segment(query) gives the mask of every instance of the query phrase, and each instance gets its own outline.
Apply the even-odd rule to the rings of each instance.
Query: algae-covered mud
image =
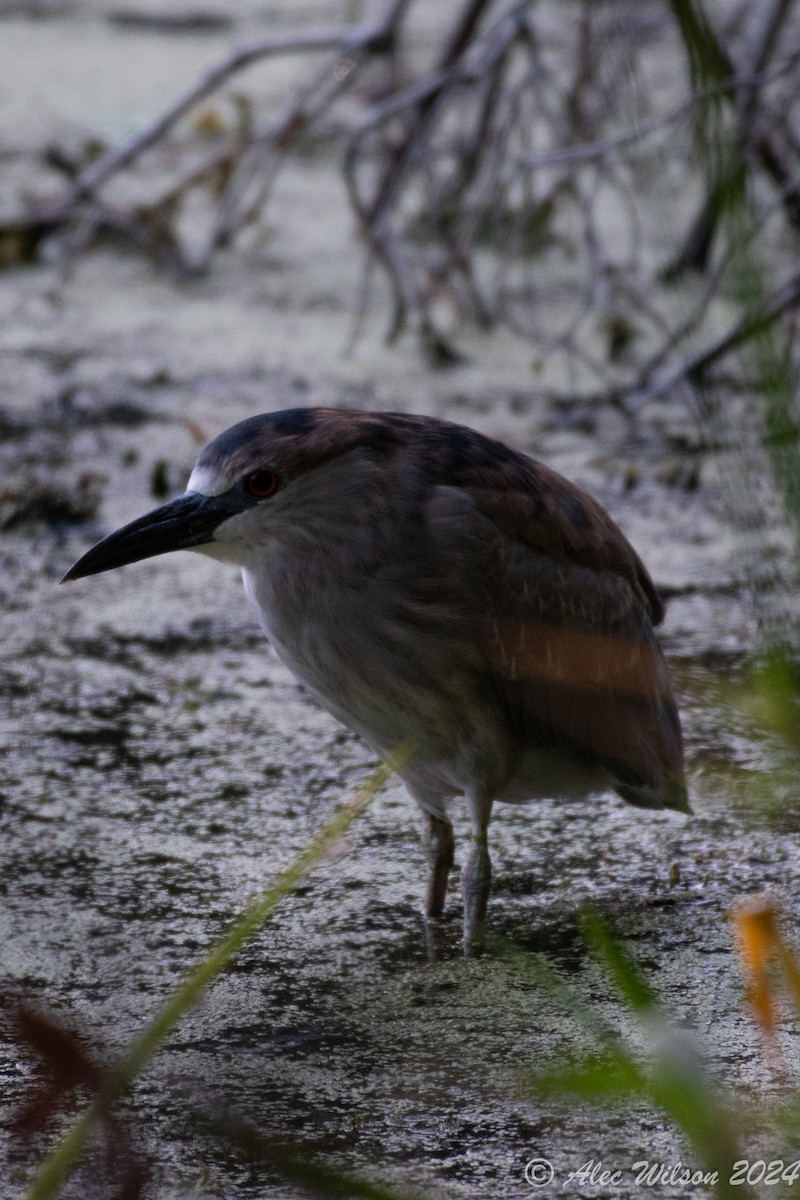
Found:
[[[591,490],[612,511],[670,600],[664,635],[684,719],[694,816],[640,812],[609,796],[592,803],[498,808],[492,827],[495,884],[490,913],[494,942],[475,960],[461,957],[458,888],[440,928],[427,930],[420,914],[424,874],[416,811],[398,782],[389,784],[332,855],[281,904],[275,916],[184,1019],[118,1108],[136,1154],[147,1166],[146,1197],[241,1200],[308,1194],[276,1173],[235,1130],[408,1193],[433,1197],[641,1196],[633,1163],[702,1164],[672,1123],[642,1100],[610,1109],[526,1096],[524,1076],[592,1048],[579,1004],[644,1050],[643,1036],[585,943],[577,917],[582,902],[594,903],[635,956],[673,1022],[698,1041],[711,1077],[757,1112],[785,1093],[800,1046],[793,1025],[780,1029],[781,1065],[766,1056],[748,1012],[728,911],[740,896],[770,887],[781,897],[790,930],[798,917],[798,799],[791,774],[778,776],[779,821],[759,808],[768,773],[780,766],[780,742],[737,697],[746,656],[757,643],[752,581],[786,552],[780,528],[761,530],[755,550],[725,437],[708,438],[686,396],[667,397],[626,420],[617,408],[565,409],[541,398],[529,348],[506,335],[469,338],[467,362],[433,374],[409,344],[386,350],[373,335],[346,354],[357,255],[335,172],[323,161],[289,169],[275,203],[280,228],[257,254],[223,256],[209,277],[179,287],[140,259],[99,247],[69,267],[38,263],[0,275],[0,505],[3,624],[0,701],[3,742],[0,934],[4,1031],[0,1069],[4,1138],[0,1196],[21,1194],[46,1148],[88,1099],[79,1089],[68,1092],[62,1119],[28,1147],[8,1129],[39,1077],[35,1057],[11,1037],[12,1008],[19,995],[78,1033],[100,1062],[124,1050],[182,975],[308,841],[374,765],[368,749],[314,705],[274,656],[249,611],[236,573],[192,554],[172,555],[60,588],[59,577],[92,541],[181,488],[201,442],[255,411],[323,403],[427,412],[466,422],[533,453]],[[162,43],[88,5],[48,9],[43,22],[13,15],[0,22],[0,119],[7,148],[6,190],[22,187],[44,142],[74,128],[118,137],[154,111],[149,96],[185,85],[226,47],[224,27]],[[742,1139],[753,1160],[785,1157],[776,1134],[751,1122]],[[535,1189],[524,1170],[534,1158],[552,1163],[553,1183]],[[68,1196],[107,1195],[90,1171],[66,1186]],[[531,961],[556,970],[579,1005],[545,985]],[[243,3],[235,18],[249,30],[267,18]],[[466,839],[465,813],[455,811],[460,848]],[[665,1184],[661,1194],[688,1195],[686,1185]],[[588,1161],[603,1168],[566,1181]]]

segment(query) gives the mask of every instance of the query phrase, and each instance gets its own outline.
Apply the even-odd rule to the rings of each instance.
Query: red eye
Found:
[[[267,469],[260,469],[245,477],[243,484],[245,492],[253,498],[260,499],[271,497],[277,490],[279,485],[279,479],[276,473]]]

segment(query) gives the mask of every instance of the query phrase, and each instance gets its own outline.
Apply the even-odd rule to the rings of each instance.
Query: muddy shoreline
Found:
[[[430,1196],[503,1199],[531,1194],[522,1172],[531,1158],[550,1159],[560,1180],[591,1158],[624,1170],[614,1196],[639,1196],[630,1167],[636,1160],[687,1161],[691,1153],[662,1115],[636,1102],[611,1111],[524,1098],[519,1073],[587,1048],[586,1030],[506,954],[509,946],[544,959],[615,1028],[631,1034],[631,1021],[579,935],[576,913],[582,901],[595,903],[635,954],[672,1016],[701,1040],[712,1075],[757,1106],[782,1093],[747,1014],[727,911],[738,896],[769,887],[781,894],[790,923],[800,917],[797,797],[787,783],[780,832],[741,801],[777,753],[752,718],[732,708],[726,688],[757,641],[749,531],[730,508],[730,450],[709,445],[693,409],[680,395],[640,410],[632,427],[616,409],[570,409],[543,399],[529,347],[507,334],[465,336],[466,363],[432,373],[409,342],[386,349],[374,327],[346,354],[357,275],[355,243],[335,174],[323,160],[288,171],[275,202],[281,227],[252,253],[227,252],[207,278],[180,286],[116,247],[97,248],[66,269],[47,262],[0,274],[0,444],[6,512],[20,512],[0,536],[4,636],[0,712],[6,750],[0,815],[4,1016],[21,992],[77,1030],[105,1057],[126,1046],[172,986],[235,915],[301,849],[373,764],[370,751],[314,705],[272,654],[247,607],[237,574],[194,555],[172,556],[60,589],[61,574],[92,541],[182,487],[201,438],[255,412],[299,405],[334,404],[427,412],[473,425],[533,453],[592,491],[610,510],[671,598],[662,637],[674,671],[686,734],[694,817],[640,813],[607,796],[595,805],[503,807],[492,825],[496,885],[490,917],[498,940],[476,961],[461,958],[458,898],[432,940],[419,914],[424,870],[415,810],[393,782],[349,834],[349,852],[317,869],[181,1025],[121,1107],[151,1171],[148,1197],[241,1200],[302,1194],[208,1130],[210,1116],[246,1121],[265,1136],[352,1171]],[[168,52],[86,4],[38,24],[16,16],[0,23],[10,75],[0,110],[14,190],[37,178],[39,147],[68,128],[113,136],[142,117],[153,91],[215,59],[226,31],[170,39]],[[0,1049],[0,1104],[5,1124],[34,1076],[33,1062],[6,1036]],[[22,1191],[37,1156],[6,1140],[3,1195]],[[35,101],[22,64],[34,55],[48,84]],[[800,1044],[793,1025],[780,1030],[785,1061],[796,1066]],[[63,519],[63,497],[90,504],[89,519]],[[262,19],[244,0],[234,13],[239,34]],[[51,486],[56,512],[24,505]],[[122,64],[115,83],[91,67],[98,59]],[[456,812],[459,848],[467,825]],[[611,1194],[591,1184],[580,1195]]]

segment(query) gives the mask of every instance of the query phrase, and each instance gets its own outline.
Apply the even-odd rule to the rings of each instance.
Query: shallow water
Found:
[[[551,1160],[558,1180],[591,1158],[625,1170],[628,1183],[613,1194],[638,1194],[627,1167],[644,1157],[687,1162],[687,1149],[661,1116],[638,1104],[613,1112],[524,1098],[519,1073],[588,1047],[587,1033],[563,1004],[507,955],[509,946],[544,959],[615,1028],[632,1031],[629,1018],[584,945],[576,920],[579,903],[593,901],[631,947],[675,1020],[697,1031],[712,1071],[745,1095],[767,1096],[778,1087],[747,1016],[726,913],[737,896],[770,886],[794,916],[796,798],[789,795],[780,834],[752,813],[747,782],[762,780],[775,750],[729,696],[754,630],[740,587],[714,585],[723,523],[711,487],[689,496],[651,483],[640,508],[637,496],[604,498],[673,591],[665,634],[684,716],[695,817],[640,813],[607,796],[593,805],[500,807],[491,829],[496,883],[490,911],[494,942],[479,960],[461,958],[458,889],[439,929],[427,932],[419,912],[424,872],[415,811],[399,784],[391,784],[350,832],[344,854],[316,870],[185,1020],[125,1100],[123,1112],[152,1168],[152,1195],[246,1197],[299,1194],[208,1129],[208,1122],[245,1120],[266,1136],[350,1169],[447,1196],[525,1195],[524,1165],[535,1156]],[[312,703],[271,653],[249,612],[236,574],[191,554],[159,559],[59,589],[56,580],[93,534],[81,528],[57,535],[38,526],[5,536],[2,553],[8,598],[1,718],[8,747],[3,792],[4,900],[0,922],[6,980],[87,1037],[107,1057],[126,1045],[182,974],[254,895],[303,847],[373,763],[369,751]],[[108,485],[95,533],[149,505],[142,478],[154,450],[152,421],[132,428],[100,423],[63,434],[66,472],[92,462],[124,484],[118,497]],[[5,1106],[14,1109],[32,1076],[25,1054],[9,1045],[3,1072]],[[160,455],[181,436],[180,413],[157,425]],[[17,1187],[28,1177],[31,1158],[15,1148],[9,1177]],[[685,548],[686,511],[702,513],[705,533]],[[115,465],[133,445],[141,457],[126,473]],[[159,391],[151,407],[163,417],[171,398]],[[19,439],[35,460],[37,432]],[[797,1040],[786,1030],[782,1045],[793,1060]],[[588,1184],[578,1194],[608,1194]]]
[[[507,952],[519,948],[561,972],[571,988],[615,1029],[639,1036],[578,931],[577,908],[591,900],[629,944],[675,1022],[697,1032],[712,1073],[758,1105],[781,1093],[786,1079],[764,1056],[747,1013],[727,912],[737,897],[770,886],[796,922],[799,802],[792,762],[735,696],[745,657],[758,638],[749,596],[754,571],[781,551],[764,537],[754,553],[730,501],[729,463],[721,452],[702,451],[694,414],[675,398],[640,414],[633,433],[615,410],[573,414],[538,397],[526,348],[504,336],[471,341],[469,364],[432,376],[409,345],[386,351],[369,336],[349,359],[342,356],[349,318],[343,299],[353,257],[330,229],[312,270],[303,231],[336,212],[328,168],[305,165],[289,176],[280,268],[231,255],[208,279],[181,290],[136,260],[105,250],[90,254],[65,276],[46,265],[0,276],[2,465],[22,496],[49,480],[67,488],[85,471],[102,477],[102,502],[94,522],[66,525],[27,520],[2,535],[0,587],[5,610],[0,716],[6,751],[2,787],[2,1004],[21,992],[78,1031],[106,1058],[127,1045],[171,988],[242,908],[308,841],[372,766],[370,752],[313,704],[270,652],[247,608],[236,574],[191,554],[159,559],[60,589],[57,579],[91,540],[151,506],[154,476],[179,489],[196,452],[194,426],[207,436],[252,412],[298,404],[335,403],[425,411],[471,423],[528,449],[590,488],[613,512],[671,598],[664,633],[683,713],[695,816],[641,813],[610,797],[587,804],[500,808],[493,823],[492,941],[482,958],[462,958],[458,890],[440,927],[427,931],[419,913],[424,872],[415,811],[399,783],[392,783],[350,832],[341,855],[319,867],[181,1024],[121,1107],[152,1173],[148,1196],[237,1200],[300,1195],[208,1126],[244,1119],[269,1140],[429,1196],[509,1198],[535,1194],[523,1178],[525,1163],[540,1156],[553,1162],[557,1185],[590,1158],[625,1173],[613,1195],[640,1195],[629,1168],[638,1159],[698,1163],[663,1116],[637,1103],[612,1111],[525,1099],[520,1074],[590,1048],[579,1019]],[[14,1112],[34,1075],[30,1058],[8,1038],[0,1062],[3,1114]],[[17,49],[56,56],[69,16],[37,26],[6,22]],[[0,1194],[18,1194],[37,1156],[12,1143]],[[782,764],[779,825],[757,807],[767,773]],[[212,37],[182,51],[188,76],[220,48]],[[49,127],[43,118],[16,127],[21,157]],[[789,1023],[780,1032],[787,1070],[797,1066],[797,1030]],[[93,24],[106,52],[120,32]],[[607,1186],[588,1184],[570,1195],[608,1196]],[[758,1143],[760,1157],[775,1157],[781,1147]],[[67,1194],[86,1196],[86,1177]]]

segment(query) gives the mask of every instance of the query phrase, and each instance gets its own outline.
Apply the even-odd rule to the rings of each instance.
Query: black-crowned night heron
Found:
[[[634,806],[688,811],[680,725],[665,661],[653,630],[663,617],[662,604],[644,565],[622,533],[597,501],[547,467],[470,429],[428,417],[319,408],[289,410],[249,418],[223,433],[201,452],[184,494],[107,537],[80,559],[63,578],[73,580],[176,549],[193,549],[241,568],[246,592],[275,651],[317,701],[385,757],[401,746],[408,755],[399,773],[426,817],[429,876],[425,910],[431,918],[442,913],[455,846],[446,803],[458,794],[467,797],[473,840],[462,874],[465,939],[475,941],[482,932],[492,873],[486,836],[494,800],[522,802],[539,798],[584,797],[612,789]]]

